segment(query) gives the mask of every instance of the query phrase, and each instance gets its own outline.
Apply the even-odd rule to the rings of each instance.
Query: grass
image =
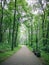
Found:
[[[9,51],[2,53],[0,53],[0,63],[12,55],[16,52],[22,47],[20,46],[16,47],[13,51]]]

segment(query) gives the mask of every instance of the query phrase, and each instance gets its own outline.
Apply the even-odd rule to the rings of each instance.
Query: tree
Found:
[[[14,48],[14,35],[15,29],[15,25],[16,17],[15,19],[16,13],[16,0],[15,1],[15,3],[14,14],[13,26],[12,38],[12,51]]]
[[[0,42],[2,42],[2,38],[3,34],[2,33],[2,29],[3,17],[3,9],[4,7],[2,5],[2,0],[1,1],[1,15],[0,26]]]

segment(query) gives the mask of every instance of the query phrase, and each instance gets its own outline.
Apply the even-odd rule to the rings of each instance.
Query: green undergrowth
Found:
[[[49,65],[49,53],[47,53],[43,51],[41,51],[41,57],[44,61],[44,63],[45,65]]]
[[[49,53],[42,51],[41,52],[41,61],[42,61],[44,65],[49,65]],[[32,47],[28,46],[27,46],[31,52],[32,51],[33,51]]]
[[[15,50],[11,51],[12,50],[8,51],[4,52],[5,53],[0,53],[0,63],[6,59],[11,56],[21,48],[21,46],[19,46],[13,49]]]
[[[29,50],[33,51],[33,48],[31,46],[27,45],[27,46],[29,49]]]

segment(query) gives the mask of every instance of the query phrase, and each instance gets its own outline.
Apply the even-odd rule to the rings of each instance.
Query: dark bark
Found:
[[[38,43],[37,32],[36,35],[36,51],[38,51]]]
[[[0,42],[2,42],[3,33],[2,32],[2,28],[3,16],[3,12],[2,1],[1,2],[1,7],[2,11],[1,9],[1,15],[0,26]]]
[[[16,41],[17,43],[17,41],[18,29],[18,21],[17,24],[16,32],[15,37],[14,44],[15,48],[17,45]]]
[[[10,43],[11,37],[11,27],[9,27],[9,34],[8,43]]]
[[[44,31],[45,33],[44,29],[45,25],[44,27],[45,21],[45,12],[44,10],[44,14],[42,18],[43,22],[42,20],[42,33],[43,41],[43,45],[45,45],[45,44],[44,41],[45,43],[44,37],[45,39],[45,35]]]
[[[14,37],[15,27],[15,23],[16,17],[15,19],[16,13],[16,0],[15,0],[15,4],[14,15],[13,27],[12,38],[12,45],[11,50],[15,49],[14,48]]]
[[[3,40],[3,24],[2,26],[3,20],[3,12],[6,0],[2,1],[2,0],[1,1],[1,14],[0,25],[0,42],[4,41]],[[3,1],[3,5],[2,4]]]

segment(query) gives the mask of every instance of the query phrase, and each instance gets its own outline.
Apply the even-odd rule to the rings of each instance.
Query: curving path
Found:
[[[22,47],[19,51],[9,58],[2,63],[0,65],[43,65],[39,59],[39,58],[36,57],[26,46],[22,46]]]

